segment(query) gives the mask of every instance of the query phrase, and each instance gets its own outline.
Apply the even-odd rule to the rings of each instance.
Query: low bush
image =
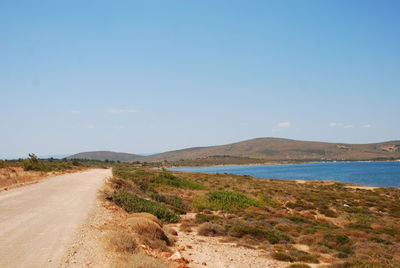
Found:
[[[0,168],[4,168],[8,166],[7,162],[3,160],[0,160]]]
[[[217,190],[215,191],[211,191],[204,195],[200,196],[194,200],[192,206],[196,208],[201,210],[203,209],[220,210],[233,212],[241,209],[246,208],[253,206],[257,207],[260,206],[260,202],[240,192],[230,191]]]
[[[389,245],[393,245],[393,243],[387,240],[382,239],[377,237],[371,237],[373,238],[369,238],[369,241],[371,241],[382,244]]]
[[[116,252],[123,253],[133,253],[136,249],[138,245],[137,244],[136,240],[128,233],[120,231],[113,231],[108,233],[107,233],[105,237],[106,247]]]
[[[219,221],[221,218],[217,216],[213,215],[203,214],[196,214],[195,222],[198,223],[212,222]]]
[[[156,192],[151,191],[147,193],[149,197],[155,201],[159,202],[164,203],[178,209],[183,210],[187,208],[186,204],[183,202],[182,198],[179,197],[175,195],[163,195]]]
[[[294,262],[317,263],[320,263],[317,257],[306,252],[299,250],[298,250],[293,247],[290,246],[285,249],[281,249],[273,253],[272,256],[274,258],[281,261]]]
[[[222,226],[218,224],[210,223],[204,223],[200,225],[198,229],[198,234],[204,236],[218,236],[225,235],[226,233],[225,228]]]
[[[34,154],[29,154],[29,158],[22,160],[22,166],[25,171],[42,171],[46,172],[55,171],[61,171],[74,168],[71,162],[59,160],[39,160],[37,156]]]
[[[162,205],[155,202],[144,199],[137,196],[129,193],[125,191],[116,191],[114,194],[113,199],[115,203],[130,213],[135,212],[146,212],[154,215],[162,221],[171,223],[179,221],[179,216],[172,211]]]
[[[295,258],[284,252],[273,252],[272,255],[273,258],[280,261],[293,262],[295,261]]]
[[[234,237],[238,237],[240,238],[248,235],[258,240],[266,240],[272,244],[283,243],[288,243],[292,242],[292,238],[289,236],[279,231],[272,229],[261,228],[248,226],[238,225],[234,225],[229,229],[229,233],[228,234]]]
[[[142,238],[146,242],[150,242],[148,246],[152,246],[156,241],[165,245],[173,245],[169,238],[161,227],[158,223],[148,218],[142,217],[132,217],[127,219],[127,224]]]
[[[338,214],[334,211],[330,209],[328,209],[322,208],[324,209],[319,209],[319,212],[324,215],[328,217],[335,218],[339,217],[338,216]]]
[[[180,178],[174,175],[167,171],[164,171],[152,180],[152,184],[165,185],[180,188],[195,189],[200,190],[205,188],[205,186],[201,184],[195,182]]]

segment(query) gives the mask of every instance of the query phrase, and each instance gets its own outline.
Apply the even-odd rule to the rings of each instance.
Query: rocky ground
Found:
[[[276,261],[265,251],[249,248],[242,246],[238,246],[234,243],[225,242],[221,242],[219,237],[201,236],[197,234],[197,229],[194,227],[191,232],[180,231],[179,224],[171,225],[178,233],[178,239],[175,246],[175,250],[181,254],[181,256],[189,261],[188,266],[193,268],[202,267],[208,267],[219,268],[223,267],[236,268],[250,268],[273,267],[286,267],[287,263]]]

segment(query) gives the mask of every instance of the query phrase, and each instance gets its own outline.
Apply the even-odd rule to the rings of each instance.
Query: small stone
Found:
[[[182,260],[182,256],[180,252],[179,251],[175,252],[172,256],[169,257],[170,260],[177,261]]]
[[[163,252],[162,255],[163,257],[168,258],[172,256],[173,255],[169,252]]]

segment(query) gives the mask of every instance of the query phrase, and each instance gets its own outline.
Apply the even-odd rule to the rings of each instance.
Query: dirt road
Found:
[[[95,203],[97,193],[106,178],[112,175],[110,170],[98,169],[83,172],[63,175],[48,179],[40,183],[0,193],[0,267],[58,267],[75,233],[84,222],[90,210]]]

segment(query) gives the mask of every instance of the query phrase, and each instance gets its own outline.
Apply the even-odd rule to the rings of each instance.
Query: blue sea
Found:
[[[285,179],[290,180],[330,180],[370,186],[387,187],[396,187],[400,188],[400,162],[336,162],[332,163],[319,163],[297,164],[263,165],[218,166],[204,167],[175,168],[170,170],[206,173],[230,173],[240,175],[250,175],[254,177],[265,178]]]

